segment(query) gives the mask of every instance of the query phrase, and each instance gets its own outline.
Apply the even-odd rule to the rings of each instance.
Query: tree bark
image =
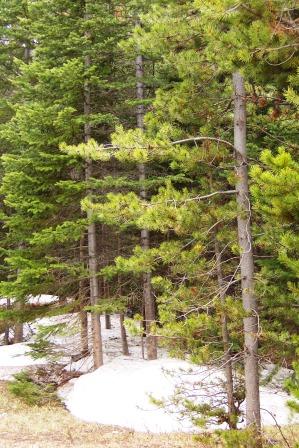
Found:
[[[151,335],[151,325],[156,321],[155,304],[151,284],[151,272],[146,272],[143,276],[143,292],[144,310],[146,326],[146,345],[147,359],[152,360],[157,359],[157,345],[155,336]],[[137,99],[141,101],[144,100],[144,87],[143,78],[144,74],[143,59],[142,55],[138,55],[136,59],[136,68],[137,90],[136,89]],[[144,162],[138,165],[139,176],[139,180],[141,183],[140,197],[145,200],[147,196],[146,190],[143,182],[146,180],[146,168]],[[141,103],[137,107],[137,127],[142,130],[144,130],[144,120],[145,110],[144,105]],[[150,233],[148,229],[142,229],[141,234],[141,246],[145,251],[150,249]]]
[[[15,343],[19,343],[23,342],[24,336],[24,326],[22,322],[16,322],[14,328],[14,338],[13,342]],[[22,311],[23,307],[24,307],[22,302],[20,301],[16,301],[15,304],[15,309],[18,311]],[[21,250],[23,249],[23,245],[21,242],[18,246],[19,250]],[[21,272],[21,269],[17,269],[17,275],[18,277]]]
[[[122,353],[125,357],[130,355],[129,350],[126,329],[124,325],[124,313],[120,313],[119,317],[120,321],[121,338],[122,346]],[[118,295],[122,297],[122,291],[121,278],[119,273],[117,278],[118,286]],[[117,237],[117,251],[119,257],[121,254],[121,242],[120,235],[118,232]]]
[[[128,345],[126,330],[124,324],[124,313],[122,313],[119,315],[120,321],[121,334],[122,348],[122,353],[124,356],[128,356],[130,355]]]
[[[82,310],[80,313],[80,325],[81,347],[81,352],[83,356],[89,352],[88,333],[88,316],[86,311]],[[79,297],[81,306],[85,304],[86,298],[84,290],[85,282],[82,278],[79,282]],[[86,235],[82,234],[80,240],[80,261],[83,265],[84,261],[84,244],[85,236]]]
[[[232,429],[236,429],[237,425],[236,412],[234,397],[234,391],[233,370],[231,357],[230,342],[227,320],[227,314],[225,310],[225,305],[226,301],[225,296],[225,284],[223,278],[221,263],[221,252],[219,247],[219,243],[217,239],[217,234],[215,231],[215,250],[216,264],[217,276],[220,293],[220,298],[223,310],[222,309],[221,321],[222,337],[224,353],[224,369],[226,381],[226,388],[227,400],[229,419],[229,427]]]
[[[18,322],[15,324],[14,333],[14,343],[19,343],[23,342],[24,336],[24,331],[23,324],[22,322]],[[24,308],[23,307],[22,303],[18,302],[17,301],[15,307],[16,309],[16,310],[20,311]]]
[[[103,287],[104,295],[105,299],[109,299],[110,294],[110,290],[109,285],[104,278],[103,283]],[[105,327],[108,331],[109,330],[112,328],[111,325],[111,318],[110,314],[106,313],[105,314]]]
[[[109,330],[112,328],[111,323],[111,316],[107,313],[105,313],[105,327],[108,331]]]
[[[5,328],[4,335],[4,345],[9,345],[10,341],[9,337],[10,329],[9,325],[8,324]],[[9,310],[11,306],[11,303],[9,298],[7,298],[6,301],[6,309]]]
[[[97,238],[96,225],[92,220],[92,213],[89,209],[87,216],[89,221],[88,230],[88,258],[90,290],[90,301],[91,305],[96,305],[99,299],[98,265]],[[96,369],[102,365],[103,365],[103,356],[102,341],[100,316],[96,313],[92,313],[93,354],[94,368]],[[89,82],[87,79],[84,84],[84,114],[87,119],[91,113],[91,91]],[[92,160],[87,160],[85,171],[85,178],[88,183],[93,174],[93,164]],[[92,129],[90,122],[87,121],[84,126],[84,139],[86,144],[91,138]],[[89,55],[86,55],[84,62],[86,72],[91,67],[91,59]],[[85,16],[86,21],[89,18],[88,7],[89,2],[87,0],[85,4],[86,9]],[[90,40],[90,32],[87,31],[85,35]],[[90,189],[87,194],[92,195],[92,191]]]
[[[258,434],[261,428],[259,382],[258,359],[258,339],[259,335],[258,320],[258,309],[257,302],[254,291],[254,266],[251,227],[251,207],[249,195],[248,178],[248,170],[246,144],[246,96],[243,77],[238,73],[233,74],[235,115],[234,118],[234,143],[237,181],[236,186],[237,194],[238,216],[237,220],[238,224],[238,236],[241,253],[240,258],[242,298],[244,310],[246,314],[244,321],[244,338],[245,345],[244,350],[245,372],[246,410],[246,422],[247,426],[252,427]]]

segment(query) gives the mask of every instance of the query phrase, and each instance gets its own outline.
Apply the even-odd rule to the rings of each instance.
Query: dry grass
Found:
[[[83,423],[77,420],[61,407],[41,407],[29,407],[8,393],[5,382],[0,382],[0,448],[66,448],[70,447],[91,448],[167,448],[200,448],[199,443],[194,441],[191,436],[179,435],[149,435],[121,429],[116,427],[109,427]]]
[[[294,424],[292,425],[286,426],[279,428],[274,427],[270,428],[267,428],[266,434],[268,439],[278,441],[276,446],[280,447],[293,448],[299,447],[299,424]]]
[[[138,433],[117,427],[112,427],[83,423],[77,420],[61,407],[29,407],[9,393],[5,382],[0,382],[0,448],[67,448],[71,447],[82,448],[208,448],[215,448],[219,444],[206,445],[194,440],[193,436],[175,434],[171,435],[158,435]],[[299,439],[299,425],[282,428],[291,448],[295,447]],[[276,427],[268,430],[266,439],[271,440],[270,446],[283,447],[287,446]]]

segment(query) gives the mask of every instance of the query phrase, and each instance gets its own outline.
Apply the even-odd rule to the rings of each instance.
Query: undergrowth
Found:
[[[23,401],[28,405],[32,406],[61,405],[61,401],[58,396],[56,392],[56,388],[53,384],[41,385],[37,384],[32,380],[27,372],[23,371],[13,376],[15,379],[8,384],[8,389],[10,393],[11,393]]]

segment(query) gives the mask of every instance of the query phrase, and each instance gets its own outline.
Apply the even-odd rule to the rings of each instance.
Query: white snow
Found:
[[[13,375],[21,371],[26,367],[36,365],[41,365],[47,363],[47,361],[42,359],[38,360],[35,360],[29,356],[30,348],[24,343],[20,343],[11,345],[4,346],[0,346],[0,380],[8,380],[12,379]]]
[[[57,302],[59,298],[56,296],[46,294],[42,294],[38,296],[30,296],[28,300],[28,303],[35,305],[44,305],[53,303]]]
[[[206,402],[213,398],[217,389],[215,384],[220,376],[219,372],[207,373],[206,367],[199,368],[186,362],[175,359],[162,359],[154,361],[137,360],[124,357],[119,357],[93,372],[85,375],[73,381],[73,390],[69,390],[65,403],[70,412],[76,417],[85,421],[125,427],[144,432],[195,432],[196,428],[187,419],[182,417],[178,409],[173,406],[173,399],[177,388],[180,389],[183,380],[188,383],[190,388],[197,390],[197,402]],[[275,425],[275,419],[282,425],[296,421],[285,403],[291,398],[285,393],[278,392],[270,387],[261,387],[261,396],[262,418],[264,425]],[[158,407],[150,402],[150,396],[167,403],[167,407]],[[216,428],[215,424],[209,427]]]
[[[261,387],[260,392],[261,409],[261,413],[262,421],[263,425],[275,426],[277,421],[281,425],[285,425],[299,422],[299,417],[292,413],[290,409],[287,405],[287,403],[291,398],[287,393],[273,389],[269,386],[270,387]]]
[[[28,365],[33,365],[38,363],[29,356],[30,348],[24,343],[19,343],[17,344],[9,345],[0,347],[0,361],[2,367],[18,367]]]
[[[180,369],[188,369],[189,365],[185,362],[171,359],[165,359],[153,361],[148,361],[119,357],[90,374],[84,375],[74,382],[74,387],[66,400],[66,406],[74,416],[86,421],[131,428],[137,431],[154,432],[172,432],[193,431],[194,429],[191,423],[185,419],[181,420],[179,415],[167,412],[163,407],[159,407],[151,403],[150,395],[157,399],[166,399],[173,394],[176,385],[180,380]],[[167,375],[162,368],[175,371],[175,375]]]
[[[31,304],[34,305],[44,305],[54,303],[58,301],[58,297],[56,296],[45,294],[41,294],[37,296],[29,296],[26,302]],[[7,305],[7,299],[5,298],[0,298],[0,306],[6,307]],[[10,304],[14,303],[14,299],[10,299]]]

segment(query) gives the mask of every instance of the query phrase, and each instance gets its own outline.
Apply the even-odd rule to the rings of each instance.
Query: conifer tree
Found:
[[[169,183],[154,196],[148,208],[133,195],[121,196],[110,196],[108,209],[120,210],[120,204],[127,207],[122,217],[131,217],[139,226],[146,225],[150,230],[176,234],[176,246],[170,242],[150,251],[146,257],[137,250],[129,260],[116,259],[116,270],[136,271],[148,264],[158,273],[160,269],[156,260],[166,260],[167,249],[172,250],[174,258],[181,259],[179,253],[184,245],[182,236],[188,233],[188,219],[193,242],[203,243],[199,233],[205,235],[204,254],[199,259],[202,264],[204,258],[208,266],[210,261],[208,256],[210,240],[206,236],[205,230],[211,210],[215,205],[215,196],[222,194],[225,186],[232,190],[235,181],[231,171],[233,167],[231,124],[231,77],[234,70],[242,67],[248,81],[248,103],[251,114],[248,137],[249,157],[259,157],[260,148],[270,143],[272,147],[283,130],[280,122],[276,122],[277,114],[281,113],[284,91],[289,84],[288,73],[294,73],[297,58],[293,50],[296,46],[294,33],[290,32],[286,23],[293,23],[292,15],[282,2],[277,2],[269,13],[263,2],[245,3],[237,6],[229,2],[185,2],[178,4],[171,2],[166,6],[157,4],[148,16],[143,17],[144,27],[135,32],[134,41],[145,55],[156,61],[158,90],[153,104],[153,111],[146,116],[147,136],[142,138],[138,132],[124,133],[121,129],[112,140],[123,155],[129,153],[138,160],[168,160],[172,170],[179,169],[190,177],[195,176],[192,188],[183,190],[179,184]],[[197,313],[200,306],[186,300],[194,287],[190,279],[191,266],[185,261],[184,265],[167,261],[175,266],[183,276],[179,288],[169,272],[163,280],[159,276],[153,279],[154,286],[164,293],[159,299],[160,319],[164,335],[178,336],[184,327],[184,335],[188,334],[186,322],[182,326],[178,321],[178,313],[188,316],[187,323],[195,326],[201,321],[189,311],[193,308]],[[239,252],[236,242],[235,228],[237,212],[231,201],[218,210],[218,219],[225,224],[223,232],[230,242],[225,248],[225,263],[230,274],[226,275],[229,294],[234,298],[229,304],[229,314],[238,313],[241,322],[242,317],[237,300],[241,292],[238,285],[237,266],[230,262]],[[209,196],[206,185],[205,170],[207,166],[211,168],[220,188]],[[187,350],[195,349],[197,361],[210,344],[201,343],[200,352],[193,337]],[[204,217],[200,218],[190,203],[197,198],[204,203],[205,198],[210,200],[210,204],[200,206]],[[232,342],[235,340],[234,357],[240,349],[243,342],[234,336],[240,331],[231,325]],[[285,70],[278,77],[271,64],[280,64],[282,58],[286,65]],[[280,22],[280,18],[284,32],[272,32],[272,24]],[[287,105],[284,111],[294,125],[294,111]],[[201,266],[203,277],[210,278],[209,268]],[[256,253],[259,267],[263,262],[263,251]],[[182,144],[176,151],[170,140],[179,140]],[[207,295],[206,281],[201,286],[201,296]],[[261,349],[261,354],[266,351],[268,333],[264,340]],[[210,283],[211,295],[217,298],[214,285]],[[294,141],[295,133],[288,132],[287,140]],[[258,292],[263,281],[256,272],[259,281],[256,287]],[[190,148],[183,145],[188,141],[198,146]],[[215,302],[211,301],[206,309],[214,309]],[[194,235],[193,223],[197,223],[198,229]],[[201,361],[207,362],[209,356],[201,356]],[[173,32],[174,26],[178,31],[174,37]],[[196,175],[200,178],[200,182],[195,183]],[[238,35],[240,27],[244,33]],[[209,318],[211,327],[214,319]],[[103,206],[98,213],[103,213]],[[258,126],[262,121],[263,127]],[[263,33],[256,32],[263,29]]]
[[[121,77],[116,70],[118,51],[116,43],[125,31],[125,25],[115,17],[115,6],[108,1],[91,7],[92,18],[87,22],[94,37],[91,46],[86,38],[86,24],[84,5],[80,2],[50,2],[41,0],[29,4],[30,31],[37,46],[33,53],[33,60],[29,65],[21,64],[15,83],[15,94],[12,104],[13,117],[1,128],[1,140],[12,147],[3,159],[4,173],[3,188],[5,203],[13,212],[4,218],[9,231],[8,249],[6,260],[10,269],[19,270],[19,276],[2,283],[2,294],[25,302],[29,296],[48,292],[63,298],[78,299],[80,281],[87,275],[80,257],[80,238],[86,231],[88,223],[82,216],[80,202],[93,180],[86,182],[84,178],[84,161],[60,151],[60,143],[74,144],[82,141],[89,121],[97,138],[105,139],[123,112],[115,100],[115,93],[119,90]],[[87,118],[84,109],[84,88],[87,84],[92,90],[91,112]],[[89,54],[93,63],[88,70],[84,69],[84,62]],[[18,138],[13,137],[18,131]]]

